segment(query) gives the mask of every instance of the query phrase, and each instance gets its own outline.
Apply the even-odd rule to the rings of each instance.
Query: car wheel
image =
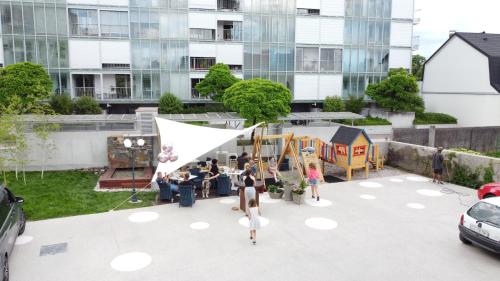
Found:
[[[483,196],[484,199],[494,197],[496,197],[495,194],[489,193]]]
[[[9,269],[8,256],[6,255],[4,259],[3,272],[3,279],[1,280],[5,281],[8,281],[9,279]]]
[[[460,233],[459,236],[460,241],[465,244],[468,245],[469,245],[472,243],[468,240]]]
[[[24,233],[26,224],[26,218],[25,213],[22,209],[21,211],[20,220],[20,226],[18,235],[22,235]]]

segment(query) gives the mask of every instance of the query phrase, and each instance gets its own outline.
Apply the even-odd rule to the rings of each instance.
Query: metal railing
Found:
[[[128,38],[129,36],[129,29],[128,25],[109,25],[101,24],[101,28],[100,33],[101,31],[101,36],[106,37],[111,37]]]
[[[242,39],[242,34],[240,29],[237,29],[233,28],[231,29],[223,29],[222,36],[223,37],[219,36],[218,40],[231,41],[241,41]]]
[[[110,91],[108,92],[103,92],[103,99],[108,100],[114,100],[127,99],[131,99],[131,88],[129,87],[112,87]]]
[[[75,97],[81,97],[86,96],[94,98],[96,98],[96,89],[93,87],[75,87],[74,89]]]
[[[98,25],[96,24],[76,24],[74,23],[70,25],[71,27],[71,35],[76,36],[98,36]]]

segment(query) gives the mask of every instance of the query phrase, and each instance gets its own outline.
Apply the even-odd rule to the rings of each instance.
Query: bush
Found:
[[[415,115],[414,123],[415,125],[436,124],[457,124],[457,119],[454,117],[450,115],[442,113],[416,112]]]
[[[162,114],[178,114],[183,113],[183,105],[180,99],[174,95],[170,93],[165,93],[160,97],[159,104],[159,113]]]
[[[59,95],[55,95],[51,96],[49,103],[51,107],[54,111],[56,113],[64,115],[71,115],[73,112],[73,102],[68,94],[63,94]]]
[[[484,169],[483,181],[485,184],[494,182],[494,175],[495,175],[493,167],[491,163],[490,162],[489,166]]]
[[[78,114],[88,115],[95,114],[100,114],[102,113],[102,109],[100,108],[98,103],[97,103],[92,97],[84,96],[77,99],[74,105],[75,113]]]
[[[369,116],[364,119],[346,120],[342,120],[340,123],[347,125],[351,125],[352,124],[355,126],[366,126],[385,125],[391,125],[392,123],[386,119],[377,117],[371,117]]]
[[[350,112],[358,114],[361,113],[361,112],[365,105],[364,97],[360,97],[358,98],[352,95],[349,95],[349,97],[345,102],[345,109]]]
[[[223,104],[217,103],[215,104],[208,104],[201,106],[192,106],[184,108],[183,113],[198,113],[217,112],[227,112],[227,110],[224,106]]]
[[[341,97],[326,97],[326,98],[323,105],[323,111],[326,112],[340,112],[345,111],[345,106],[344,102]]]
[[[480,169],[475,169],[477,170],[471,171],[467,166],[461,165],[457,163],[453,163],[453,171],[451,177],[450,182],[459,185],[469,187],[475,189],[479,188],[483,184],[480,180]]]

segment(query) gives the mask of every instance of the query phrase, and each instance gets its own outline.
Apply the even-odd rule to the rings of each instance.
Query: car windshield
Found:
[[[496,226],[500,226],[500,207],[489,203],[483,202],[479,202],[470,209],[467,214],[473,218],[479,221],[485,222],[496,225]]]

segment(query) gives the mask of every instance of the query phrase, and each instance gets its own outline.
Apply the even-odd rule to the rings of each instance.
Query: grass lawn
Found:
[[[7,173],[8,187],[13,191],[16,196],[22,196],[25,200],[24,207],[28,220],[38,220],[61,217],[104,212],[108,211],[128,198],[132,194],[129,192],[96,192],[93,190],[98,180],[98,176],[89,172],[71,171],[59,171],[55,172],[45,172],[43,181],[40,177],[40,172],[26,172],[26,186],[22,179],[22,173],[19,174],[19,180],[16,180],[14,173]],[[154,204],[156,192],[144,192],[138,194],[138,198],[144,202],[136,204],[125,203],[117,209],[124,209],[150,206]]]

